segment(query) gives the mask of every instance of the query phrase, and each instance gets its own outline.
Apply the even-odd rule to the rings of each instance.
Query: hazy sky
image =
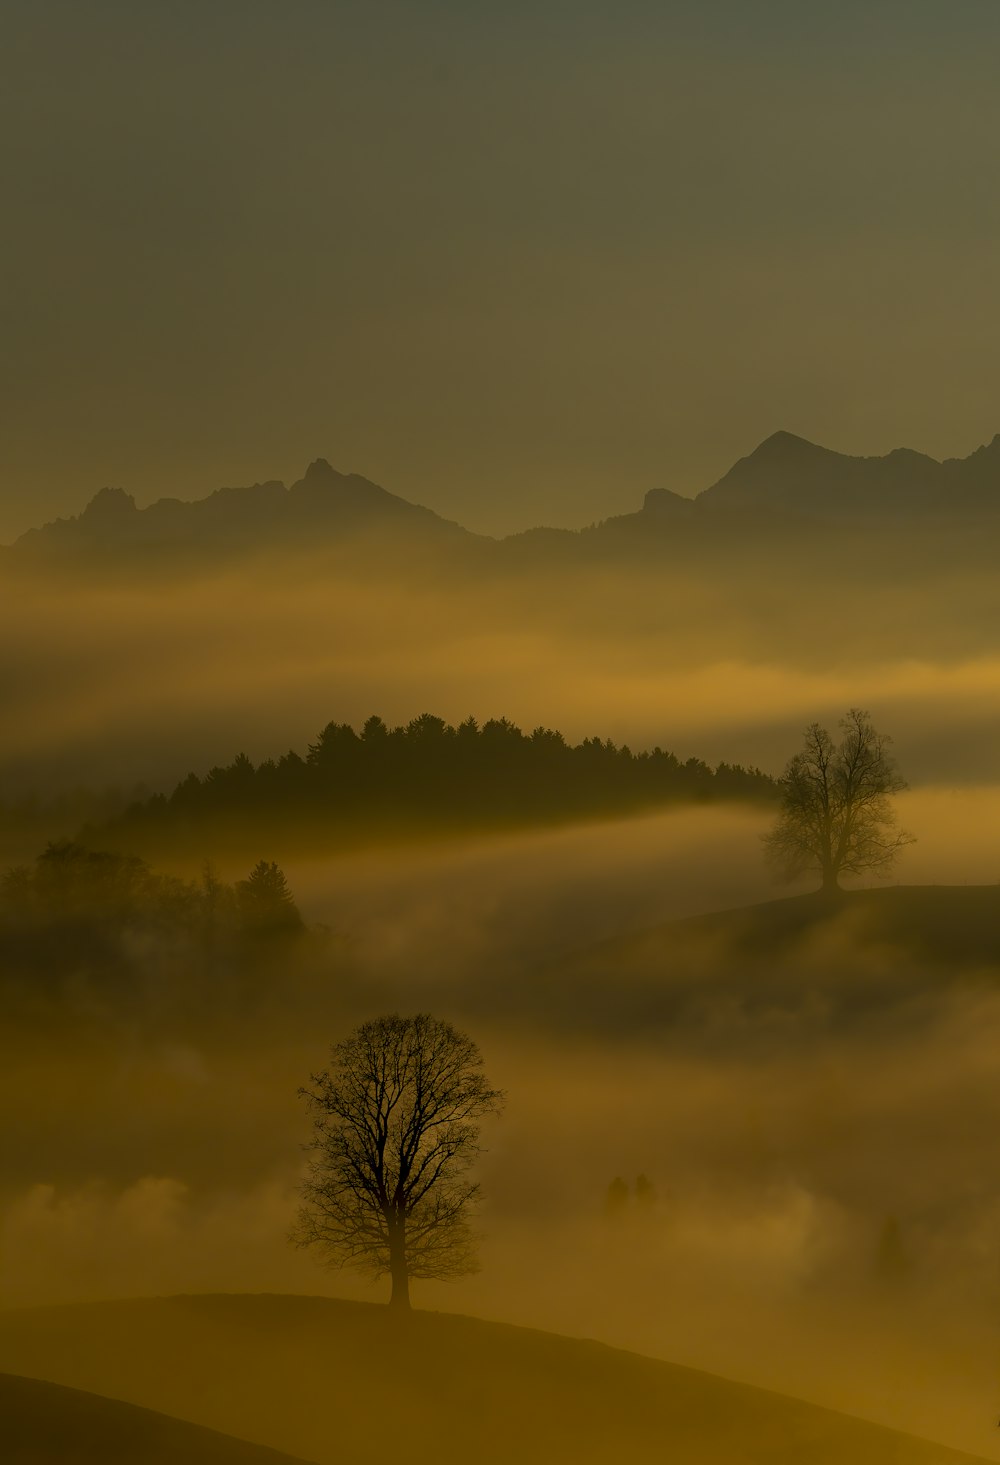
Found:
[[[1000,366],[996,61],[1000,32],[997,0],[841,0],[835,5],[786,0],[513,0],[488,4],[467,0],[170,0],[4,0],[0,61],[3,295],[0,370],[5,422],[0,448],[0,540],[81,505],[106,482],[128,487],[142,504],[165,493],[195,498],[223,484],[296,477],[317,454],[486,532],[548,522],[577,525],[637,506],[651,485],[697,492],[778,426],[857,454],[910,445],[939,456],[965,455],[1000,429],[994,386]]]

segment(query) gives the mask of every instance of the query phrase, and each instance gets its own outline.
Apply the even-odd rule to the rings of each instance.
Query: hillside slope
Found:
[[[0,1374],[0,1422],[3,1465],[305,1465],[289,1456],[142,1408],[37,1379]]]
[[[831,897],[817,892],[672,921],[600,947],[606,955],[638,957],[711,940],[748,955],[760,954],[769,959],[799,942],[839,929],[848,930],[859,945],[879,944],[907,951],[910,955],[955,966],[1000,963],[1000,885],[974,885],[891,886],[842,891]]]
[[[215,1295],[179,1297],[36,1309],[0,1314],[0,1366],[115,1395],[329,1464],[383,1465],[404,1457],[409,1465],[448,1465],[473,1459],[486,1465],[634,1460],[669,1458],[691,1465],[939,1465],[959,1465],[977,1458],[792,1399],[597,1344],[458,1316],[422,1313],[398,1321],[382,1306],[297,1296]]]
[[[834,1034],[900,1019],[934,1022],[949,994],[1000,989],[1000,886],[903,886],[842,892],[835,900],[813,893],[664,922],[579,948],[557,958],[541,972],[526,998],[533,1019],[561,1024],[561,1030],[657,1041],[690,1052],[739,1033],[749,1052],[758,1043],[796,1048],[813,1038],[825,1044]],[[510,996],[502,988],[495,993],[494,1016],[510,1008]]]

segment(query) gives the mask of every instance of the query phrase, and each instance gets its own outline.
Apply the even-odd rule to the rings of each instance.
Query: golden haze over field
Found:
[[[688,913],[770,898],[756,843],[767,814],[719,807],[566,830],[345,856],[287,868],[307,919],[335,925],[335,949],[302,955],[225,1016],[184,1003],[127,1025],[69,994],[24,1009],[4,1082],[8,1113],[25,1090],[37,1098],[10,1126],[4,1209],[5,1294],[9,1305],[210,1290],[330,1293],[368,1299],[380,1295],[348,1272],[327,1276],[286,1246],[304,1128],[295,1089],[333,1036],[374,1010],[436,1010],[478,1035],[494,1079],[509,1091],[508,1115],[486,1132],[483,1273],[461,1285],[417,1284],[416,1303],[605,1340],[790,1393],[987,1454],[993,1446],[979,1403],[990,1392],[993,1288],[989,1242],[995,1209],[987,1178],[996,1119],[988,1099],[997,1014],[984,957],[955,968],[902,933],[857,930],[850,915],[749,958],[723,927],[647,953],[628,946],[628,934]],[[928,790],[906,795],[901,813],[920,836],[907,874],[947,894],[992,854],[988,838],[969,844],[962,830],[997,804],[995,792]],[[656,1192],[650,1208],[608,1215],[605,1194],[614,1175],[648,1175]],[[595,978],[586,951],[609,939],[626,945],[598,959]],[[915,1374],[929,1381],[918,1401],[905,1381]]]
[[[1000,9],[985,0],[806,6],[782,0],[369,4],[8,0],[0,67],[5,218],[0,540],[0,1436],[19,1464],[166,1465],[174,1461],[339,1462],[677,1458],[692,1464],[926,1465],[999,1459],[1000,1200],[996,1058],[1000,1034],[1000,463],[994,150]],[[797,865],[797,877],[776,886],[764,854]]]
[[[252,550],[224,563],[167,556],[146,572],[113,549],[45,559],[15,551],[3,589],[15,712],[2,728],[7,860],[33,863],[44,838],[79,834],[81,796],[142,778],[167,793],[188,770],[307,750],[331,714],[357,728],[377,709],[393,724],[429,707],[458,722],[472,709],[627,744],[780,770],[813,717],[832,725],[849,702],[871,705],[913,786],[895,798],[902,826],[914,834],[892,886],[831,918],[790,901],[752,937],[728,918],[689,931],[683,920],[774,899],[759,840],[774,818],[772,802],[715,800],[546,822],[542,803],[515,828],[409,819],[404,838],[382,814],[366,834],[363,802],[347,842],[318,824],[262,823],[249,802],[237,822],[93,826],[83,837],[202,889],[236,889],[259,858],[280,862],[306,925],[294,948],[257,946],[220,934],[209,947],[179,905],[115,916],[113,903],[25,919],[25,904],[8,906],[9,1013],[17,1041],[4,1074],[9,1156],[3,1191],[4,1301],[14,1308],[176,1292],[316,1292],[371,1300],[363,1278],[322,1272],[288,1245],[307,1126],[295,1092],[335,1039],[375,1012],[430,1010],[474,1035],[509,1102],[505,1119],[487,1125],[480,1274],[455,1285],[414,1282],[416,1304],[595,1338],[791,1395],[994,1458],[990,1329],[994,1304],[989,1074],[995,1040],[996,743],[997,655],[989,627],[994,581],[978,547],[960,581],[954,551],[913,580],[901,529],[883,583],[872,576],[843,597],[837,558],[774,545],[749,562],[729,544],[684,565],[668,546],[553,560],[544,545],[512,563],[506,549],[436,550],[374,528],[319,549]],[[112,1367],[88,1386],[168,1413],[182,1403],[143,1392]],[[44,1357],[13,1350],[8,1367],[44,1371]],[[334,780],[325,791],[332,820],[347,791]],[[280,1429],[253,1438],[296,1452]],[[194,1419],[238,1434],[230,1414]],[[927,531],[916,527],[911,554],[926,555]],[[448,761],[433,774],[447,800]]]

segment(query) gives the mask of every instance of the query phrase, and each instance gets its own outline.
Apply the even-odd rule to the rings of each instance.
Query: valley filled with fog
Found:
[[[577,3],[162,4],[13,0],[3,6],[4,309],[0,361],[0,1437],[2,1465],[854,1465],[1000,1464],[1000,455],[996,157],[1000,4]]]
[[[351,539],[323,555],[255,556],[227,568],[180,564],[148,573],[96,566],[9,564],[0,584],[0,640],[9,708],[0,733],[0,798],[80,786],[169,789],[189,771],[201,773],[244,752],[255,762],[307,746],[330,720],[360,725],[373,713],[395,725],[428,711],[456,724],[466,717],[507,717],[528,731],[538,725],[558,728],[572,741],[595,735],[642,750],[658,745],[686,758],[754,764],[778,774],[808,721],[836,722],[847,706],[869,707],[895,741],[910,782],[967,784],[1000,779],[1000,757],[994,732],[1000,709],[1000,661],[994,632],[1000,605],[988,538],[979,559],[913,557],[891,536],[892,565],[849,561],[851,578],[804,547],[751,544],[744,555],[724,545],[692,558],[684,548],[564,564],[558,556],[525,565],[488,559],[406,549]]]
[[[927,533],[880,556],[870,544],[861,588],[847,586],[835,545],[810,557],[800,538],[743,554],[737,541],[568,555],[511,543],[446,549],[362,536],[322,550],[152,565],[10,562],[0,592],[9,713],[0,729],[0,844],[9,881],[4,1013],[12,1039],[2,1077],[7,1162],[0,1192],[0,1304],[15,1307],[184,1292],[285,1292],[379,1300],[382,1293],[348,1271],[329,1273],[289,1245],[309,1128],[297,1091],[326,1060],[329,1044],[375,1013],[429,1011],[474,1036],[508,1111],[484,1130],[481,1272],[454,1284],[415,1283],[415,1305],[592,1338],[739,1379],[996,1457],[993,1341],[1000,1296],[1000,1190],[992,1157],[1000,1107],[992,1075],[1000,1025],[1000,741],[995,575],[986,557],[934,562]],[[336,776],[305,825],[243,820],[128,824],[124,807],[245,755],[252,765],[308,752],[329,722],[490,719],[687,759],[780,775],[811,721],[835,727],[849,706],[869,709],[911,786],[895,800],[902,827],[914,836],[888,883],[863,876],[835,909],[808,905],[809,882],[775,887],[760,842],[776,815],[773,787],[737,799],[706,784],[602,817],[521,803],[516,820],[355,823],[338,833]],[[76,840],[58,858],[133,891],[129,909],[67,927],[56,903],[23,920],[16,891],[45,891],[47,840]],[[259,860],[280,866],[302,920],[278,939],[235,925],[240,885]],[[211,926],[217,899],[231,925]]]
[[[404,846],[286,866],[306,925],[330,928],[323,944],[289,948],[264,961],[239,1009],[224,1014],[194,1003],[119,1009],[113,995],[80,985],[14,1009],[17,1036],[4,1071],[7,1161],[3,1197],[3,1303],[10,1305],[193,1291],[318,1291],[367,1299],[380,1293],[350,1273],[325,1273],[287,1243],[307,1126],[296,1091],[326,1059],[328,1043],[372,1012],[432,1010],[475,1035],[509,1110],[485,1132],[482,1273],[457,1284],[417,1284],[416,1304],[588,1336],[782,1390],[988,1454],[1000,1201],[991,1157],[1000,1109],[991,1076],[1000,1020],[996,962],[954,964],[858,923],[851,911],[752,953],[724,926],[703,930],[663,923],[774,898],[758,848],[766,812],[715,806],[567,829]],[[900,814],[918,838],[899,873],[905,884],[978,885],[994,875],[1000,792],[927,788],[902,796]],[[616,1176],[630,1188],[622,1204],[608,1202]],[[638,1175],[653,1188],[636,1197]]]

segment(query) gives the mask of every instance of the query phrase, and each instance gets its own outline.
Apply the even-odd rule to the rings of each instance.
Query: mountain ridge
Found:
[[[125,549],[251,549],[260,544],[315,547],[325,537],[398,534],[441,544],[558,547],[584,541],[609,543],[634,534],[705,530],[711,535],[748,527],[801,529],[816,526],[888,525],[903,518],[940,522],[992,519],[1000,513],[1000,433],[965,457],[940,460],[901,446],[882,456],[852,456],[815,444],[784,429],[766,438],[711,485],[690,497],[663,486],[649,489],[639,510],[609,517],[579,531],[542,524],[499,539],[474,532],[355,473],[340,473],[323,457],[315,459],[289,487],[278,479],[219,489],[199,500],[162,497],[142,509],[122,487],[103,487],[76,516],[56,519],[24,533],[5,549],[32,555]]]
[[[141,510],[132,495],[119,487],[103,487],[77,516],[57,519],[21,535],[9,548],[31,551],[184,546],[193,542],[222,547],[250,547],[263,535],[292,543],[322,530],[343,532],[380,524],[460,538],[474,535],[422,505],[411,503],[358,474],[340,474],[322,457],[309,463],[302,477],[287,487],[282,481],[269,480],[242,487],[223,487],[196,501],[164,496]]]

